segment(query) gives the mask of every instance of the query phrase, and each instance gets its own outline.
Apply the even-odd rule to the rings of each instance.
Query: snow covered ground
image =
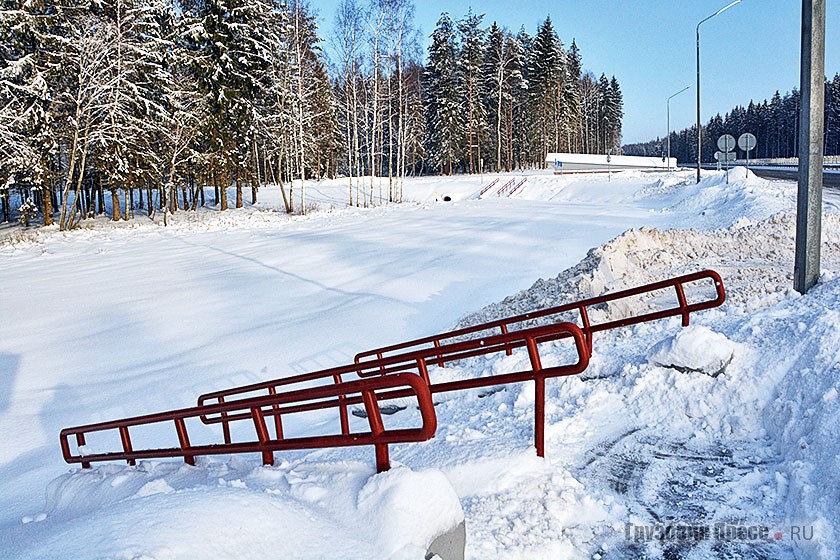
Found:
[[[840,217],[838,199],[827,191],[821,283],[805,297],[792,290],[795,184],[748,177],[739,167],[725,185],[722,173],[709,172],[697,186],[690,173],[563,176],[534,173],[512,198],[476,195],[495,176],[411,179],[404,184],[408,203],[367,209],[345,208],[346,182],[311,183],[308,192],[318,211],[290,218],[280,211],[279,193],[264,188],[257,206],[229,212],[179,213],[168,228],[142,218],[116,225],[101,220],[80,231],[4,229],[0,249],[0,275],[5,292],[0,328],[0,558],[422,558],[431,538],[465,518],[468,558],[588,558],[667,557],[834,558],[840,556],[840,463],[834,430],[840,422]],[[202,392],[343,364],[361,350],[704,268],[720,271],[730,296],[725,306],[696,315],[685,330],[676,318],[597,335],[591,365],[581,376],[548,381],[545,460],[532,452],[533,388],[513,385],[495,393],[466,392],[440,399],[437,436],[427,443],[392,446],[392,471],[376,475],[371,448],[278,453],[276,467],[262,467],[257,456],[201,458],[195,468],[173,461],[141,461],[137,467],[103,463],[83,471],[64,464],[57,441],[60,428],[193,405]],[[667,525],[718,531],[702,538],[653,538]],[[524,358],[516,354],[498,361],[475,359],[462,366],[490,371]]]

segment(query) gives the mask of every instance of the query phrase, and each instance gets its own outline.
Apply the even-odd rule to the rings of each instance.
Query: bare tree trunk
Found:
[[[225,211],[228,209],[227,192],[227,180],[228,174],[224,172],[219,178],[220,206],[220,211]]]
[[[110,187],[112,207],[112,221],[121,221],[121,210],[120,203],[116,187]]]

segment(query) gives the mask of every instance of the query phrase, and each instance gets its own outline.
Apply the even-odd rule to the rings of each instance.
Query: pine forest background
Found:
[[[724,134],[731,134],[736,138],[746,132],[754,134],[757,140],[756,148],[750,152],[750,158],[793,158],[798,156],[800,95],[797,89],[782,95],[777,90],[772,98],[759,103],[750,100],[747,107],[737,106],[723,116],[716,114],[702,129],[702,162],[714,161],[713,155],[717,148],[717,139]],[[840,74],[835,74],[832,80],[825,80],[825,94],[824,125],[825,129],[824,154],[828,156],[840,155]],[[676,157],[679,163],[692,163],[697,161],[696,125],[671,134],[671,156]],[[658,156],[665,153],[667,137],[640,143],[624,145],[623,150],[626,155]],[[746,153],[736,147],[739,159],[745,159]]]
[[[129,219],[136,210],[164,215],[213,203],[222,210],[256,200],[261,185],[281,186],[286,212],[307,212],[305,179],[347,177],[347,204],[363,206],[402,200],[402,178],[408,175],[495,172],[544,167],[548,152],[617,153],[621,146],[622,95],[618,80],[583,70],[580,51],[573,40],[567,49],[547,17],[532,36],[523,28],[513,33],[470,11],[458,20],[442,13],[424,53],[410,0],[341,0],[328,42],[321,39],[313,9],[305,1],[249,0],[0,0],[0,199],[3,222],[16,212],[27,221],[35,215],[66,230],[99,213],[110,212],[114,220]],[[235,201],[228,201],[227,188],[235,188]]]

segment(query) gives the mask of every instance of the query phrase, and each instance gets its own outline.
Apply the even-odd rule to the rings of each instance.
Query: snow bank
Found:
[[[106,465],[87,471],[75,471],[54,481],[49,488],[46,511],[33,521],[48,521],[51,529],[42,536],[35,532],[33,540],[10,543],[4,552],[20,559],[61,558],[85,559],[112,558],[259,558],[274,557],[304,559],[339,558],[421,559],[434,538],[462,522],[463,513],[455,491],[440,470],[413,471],[400,466],[382,474],[372,474],[369,465],[344,462],[325,464],[312,463],[255,468],[238,459],[227,462],[202,462],[199,467],[157,462],[140,462],[136,468]]]

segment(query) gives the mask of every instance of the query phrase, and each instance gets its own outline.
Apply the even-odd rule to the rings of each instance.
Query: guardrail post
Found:
[[[175,420],[176,430],[181,448],[184,452],[184,460],[186,464],[195,465],[195,459],[194,455],[186,453],[186,452],[190,447],[189,439],[185,423],[183,418],[176,418]]]
[[[384,426],[380,412],[376,395],[371,391],[363,391],[362,396],[369,422],[372,436],[373,435],[376,459],[377,472],[383,472],[390,469],[388,445],[377,441],[384,431]]]
[[[437,354],[438,362],[439,367],[444,367],[445,363],[443,360],[443,356],[441,354]],[[434,345],[436,348],[440,348],[440,342],[439,338],[434,340]]]
[[[416,360],[418,367],[419,373],[421,377],[426,383],[427,385],[431,384],[427,366],[424,358],[420,357]]]
[[[582,330],[584,334],[587,348],[587,349],[591,355],[593,348],[593,337],[591,329],[591,325],[586,308],[586,306],[581,305],[579,309],[582,325]]]
[[[542,366],[535,338],[527,337],[526,343],[530,360],[535,376],[535,445],[538,457],[545,457],[544,442],[545,395],[545,377],[541,375]]]
[[[690,320],[690,316],[689,312],[687,308],[687,300],[685,295],[683,286],[681,282],[678,282],[674,284],[676,292],[678,301],[680,306],[682,319],[682,326],[685,327],[689,326]]]
[[[279,412],[279,406],[275,403],[272,407],[272,415],[274,419],[274,424],[276,439],[279,440],[283,439],[283,429],[281,416]],[[268,390],[270,395],[275,395],[277,394],[275,386],[270,386]]]
[[[255,407],[251,409],[251,413],[255,426],[256,431],[260,444],[264,445],[269,441],[269,437],[267,428],[261,408]],[[262,450],[262,460],[264,466],[270,466],[274,464],[274,456],[272,451],[268,450]]]
[[[129,454],[133,452],[132,444],[131,444],[129,432],[127,426],[120,426],[119,431],[124,452],[127,454]],[[137,463],[133,458],[128,458],[130,459],[126,459],[128,465],[133,466]]]
[[[508,330],[507,325],[503,323],[503,324],[499,325],[502,334],[508,334]],[[506,348],[505,352],[507,356],[511,356],[512,354],[512,350],[510,347],[509,343],[505,343],[505,348]]]
[[[86,445],[85,434],[79,431],[76,435],[77,447],[80,448]],[[90,462],[82,461],[81,464],[82,468],[88,469],[92,467]]]
[[[225,444],[231,444],[231,436],[229,422],[227,418],[228,414],[224,411],[220,413],[222,427]],[[218,396],[218,403],[222,405],[225,401],[223,396]]]

